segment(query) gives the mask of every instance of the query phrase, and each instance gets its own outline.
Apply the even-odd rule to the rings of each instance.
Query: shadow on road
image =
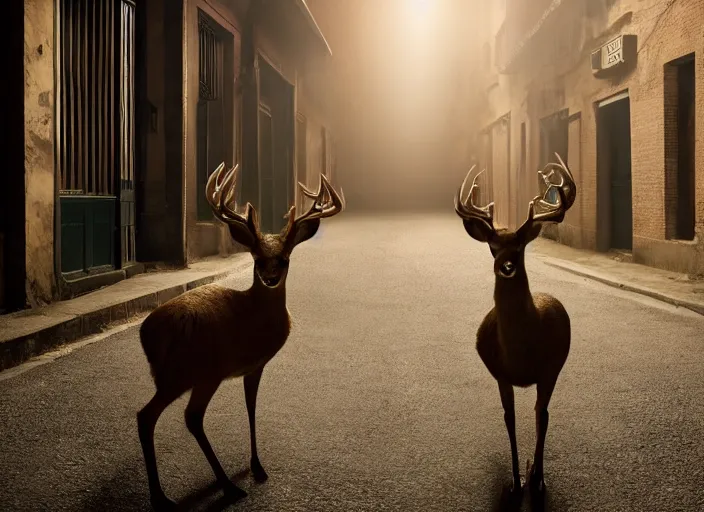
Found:
[[[543,496],[532,496],[526,485],[518,494],[512,494],[510,490],[511,484],[511,466],[504,461],[496,457],[492,462],[488,471],[493,477],[493,483],[490,489],[491,497],[491,512],[520,512],[524,511],[537,512],[557,512],[561,510],[558,504],[559,500],[548,488]]]
[[[146,483],[146,476],[133,469],[137,466],[136,462],[122,468],[109,480],[101,484],[99,489],[84,499],[80,508],[81,512],[91,512],[97,510],[126,511],[151,511],[152,509],[149,499],[149,493]],[[197,510],[212,512],[221,512],[234,505],[222,494],[222,490],[215,480],[212,481],[198,489],[192,491],[184,497],[177,500],[176,496],[169,496],[178,502],[178,510],[188,511]],[[249,475],[249,469],[243,469],[231,477],[232,482],[238,483]]]
[[[205,486],[190,493],[178,503],[179,510],[188,511],[196,509],[197,505],[201,505],[214,495],[223,491],[215,479],[212,482]],[[206,512],[221,512],[234,504],[223,495],[213,501],[208,503],[204,508],[200,509]],[[243,469],[231,477],[231,481],[238,483],[243,480],[250,473],[249,469]]]

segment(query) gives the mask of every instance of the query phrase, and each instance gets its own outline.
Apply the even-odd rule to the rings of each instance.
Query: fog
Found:
[[[481,57],[478,47],[480,24],[471,0],[307,0],[308,4],[334,54],[312,80],[316,82],[316,95],[325,107],[325,113],[336,140],[337,163],[336,180],[344,189],[350,211],[451,209],[454,194],[474,155],[477,126],[475,120],[482,85],[474,78]]]

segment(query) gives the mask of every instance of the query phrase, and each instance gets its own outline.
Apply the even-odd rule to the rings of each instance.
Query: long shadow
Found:
[[[559,504],[561,500],[557,494],[550,491],[550,489],[546,486],[545,492],[542,496],[534,495],[530,495],[528,491],[530,507],[531,512],[556,512],[561,510]]]
[[[178,509],[184,511],[191,510],[222,490],[217,481],[213,481],[199,489],[191,492],[178,503]],[[211,512],[221,512],[234,504],[223,495],[207,505],[203,510]],[[250,474],[250,470],[247,468],[241,470],[230,478],[234,483],[238,483],[246,478]]]
[[[519,512],[522,506],[524,494],[523,490],[514,494],[510,492],[511,482],[511,466],[498,456],[492,458],[488,472],[492,477],[492,483],[490,487],[491,503],[491,512]]]
[[[83,512],[92,512],[96,510],[125,511],[151,511],[152,509],[149,498],[149,493],[146,483],[146,477],[139,471],[135,471],[135,467],[140,466],[135,459],[135,464],[128,464],[117,470],[113,477],[102,483],[96,492],[91,493],[84,498],[79,509]],[[213,499],[214,495],[223,491],[213,478],[213,481],[191,492],[178,501],[178,510],[185,511],[199,509],[214,512],[221,512],[234,504],[223,495]],[[247,467],[230,477],[232,481],[237,483],[243,480],[251,473]]]
[[[116,469],[112,477],[99,483],[99,487],[83,497],[79,510],[83,512],[91,512],[96,510],[127,511],[151,511],[148,492],[146,488],[146,477],[141,472],[134,469],[140,466],[141,460],[135,458],[131,463],[128,461],[120,467]]]
[[[560,498],[547,487],[543,495],[532,494],[526,484],[519,492],[514,494],[510,492],[511,482],[511,465],[497,457],[492,460],[489,472],[493,477],[490,491],[492,498],[491,512],[518,512],[522,511],[539,512],[557,512],[561,510],[559,504]]]

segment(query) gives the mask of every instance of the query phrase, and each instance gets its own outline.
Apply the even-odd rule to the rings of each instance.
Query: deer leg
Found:
[[[256,423],[255,419],[256,413],[256,402],[259,384],[263,370],[263,367],[243,377],[246,404],[248,415],[250,432],[251,454],[251,470],[256,482],[263,482],[267,480],[268,476],[261,464],[258,457],[256,441]]]
[[[499,381],[499,388],[501,397],[502,405],[504,409],[504,418],[509,438],[511,448],[512,468],[512,474],[513,480],[511,489],[511,493],[520,491],[522,487],[520,476],[518,456],[516,436],[515,423],[514,394],[513,386],[505,382]]]
[[[206,384],[199,384],[193,388],[190,399],[185,412],[185,421],[188,429],[196,439],[200,447],[207,459],[215,475],[218,482],[223,489],[226,496],[233,502],[248,495],[247,493],[232,482],[225,472],[213,450],[211,445],[204,431],[203,422],[206,409],[209,403],[219,386],[220,382],[211,382]]]
[[[157,390],[154,396],[150,401],[137,415],[138,433],[144,456],[148,480],[150,495],[150,500],[154,509],[158,511],[176,509],[176,503],[167,498],[161,486],[158,474],[154,444],[154,434],[156,424],[160,416],[167,407],[175,400],[176,396],[166,394]]]
[[[549,420],[548,406],[556,383],[554,380],[537,384],[537,399],[535,407],[536,417],[536,432],[537,438],[533,465],[531,469],[530,480],[530,486],[532,492],[543,493],[545,489],[544,476],[544,449]]]

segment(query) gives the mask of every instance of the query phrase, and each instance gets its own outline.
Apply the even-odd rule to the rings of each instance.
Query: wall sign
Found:
[[[595,76],[599,76],[607,74],[612,70],[633,62],[637,56],[635,35],[621,35],[609,41],[591,54],[591,63],[592,71]]]

